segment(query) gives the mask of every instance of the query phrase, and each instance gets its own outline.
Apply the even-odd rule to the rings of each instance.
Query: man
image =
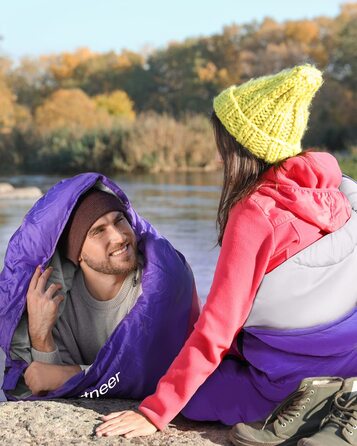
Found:
[[[82,397],[96,398],[103,397],[142,398],[154,391],[158,381],[178,353],[190,332],[198,316],[199,306],[192,273],[183,256],[145,220],[136,213],[123,191],[106,177],[96,173],[86,173],[57,183],[33,207],[25,217],[23,223],[10,240],[0,278],[0,356],[5,358],[4,372],[0,372],[0,387],[7,399]]]
[[[119,199],[113,195],[99,190],[91,190],[82,197],[73,212],[64,236],[65,255],[74,265],[79,266],[75,274],[71,291],[68,294],[68,301],[60,319],[56,322],[60,303],[64,301],[64,295],[55,295],[61,288],[60,284],[51,284],[46,291],[46,285],[53,269],[49,267],[43,272],[37,267],[30,284],[27,296],[27,308],[33,361],[25,372],[25,382],[33,394],[56,389],[71,377],[94,362],[98,352],[118,324],[135,304],[142,290],[141,283],[141,268],[135,235],[125,215],[125,208]]]

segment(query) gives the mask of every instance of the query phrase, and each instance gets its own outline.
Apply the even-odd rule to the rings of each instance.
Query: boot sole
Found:
[[[297,446],[298,441],[309,436],[313,435],[313,434],[301,436],[293,438],[287,439],[284,441],[280,443],[252,442],[239,440],[230,433],[228,437],[231,442],[236,446]]]

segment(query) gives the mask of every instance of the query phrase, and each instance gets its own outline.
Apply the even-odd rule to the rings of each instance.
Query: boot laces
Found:
[[[306,386],[291,394],[289,398],[283,401],[270,416],[266,419],[262,429],[263,431],[267,425],[275,419],[277,419],[279,423],[282,427],[286,427],[287,423],[292,423],[294,419],[300,417],[300,412],[306,408],[306,404],[310,403],[310,396],[316,392],[312,389],[308,389]]]
[[[356,405],[357,399],[357,394],[351,398],[346,400],[343,396],[343,392],[340,392],[335,396],[330,413],[321,421],[320,428],[321,428],[328,423],[335,423],[343,429],[344,427],[349,434],[349,435],[353,435],[353,431],[357,429],[357,409]]]

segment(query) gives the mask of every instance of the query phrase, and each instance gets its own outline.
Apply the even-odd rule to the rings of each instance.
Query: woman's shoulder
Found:
[[[228,222],[232,226],[244,227],[245,228],[261,226],[273,226],[271,223],[271,213],[274,208],[274,203],[268,198],[267,200],[255,192],[249,196],[235,204],[230,211]]]
[[[258,189],[248,197],[235,205],[232,209],[232,215],[236,220],[240,222],[244,220],[255,226],[260,225],[269,226],[274,229],[283,224],[290,222],[297,217],[288,209],[280,205],[275,198],[264,193],[264,190]]]

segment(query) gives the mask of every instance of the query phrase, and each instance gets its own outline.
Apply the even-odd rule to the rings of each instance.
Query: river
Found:
[[[219,173],[215,172],[210,173],[192,172],[186,173],[135,174],[123,174],[110,177],[124,190],[137,212],[151,223],[173,244],[175,248],[182,252],[192,267],[195,277],[199,295],[204,302],[210,287],[219,250],[215,247],[216,237],[215,221],[220,191],[221,177]],[[9,239],[21,223],[24,216],[33,204],[34,200],[2,200],[0,202],[0,260],[2,269],[4,256]],[[9,177],[0,176],[0,182],[9,182],[16,187],[37,186],[44,192],[63,177],[36,175],[20,175]]]

